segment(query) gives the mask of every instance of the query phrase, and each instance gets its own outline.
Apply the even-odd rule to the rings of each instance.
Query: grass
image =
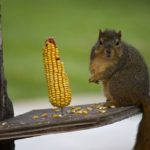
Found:
[[[56,0],[18,0],[8,1],[2,0],[3,28],[3,36],[5,73],[8,81],[8,89],[10,97],[15,100],[31,98],[43,97],[47,96],[47,92],[44,74],[43,72],[42,49],[44,42],[48,36],[54,36],[60,50],[61,56],[65,64],[66,69],[70,77],[72,89],[74,94],[85,93],[97,93],[100,89],[98,85],[90,84],[88,82],[89,71],[88,70],[90,50],[97,38],[99,29],[111,28],[117,30],[122,29],[123,39],[138,48],[144,57],[150,67],[150,51],[149,53],[150,45],[150,18],[149,20],[150,12],[150,2],[147,0],[140,1],[136,0],[129,1],[129,0],[124,1],[114,0],[116,1],[93,0],[75,0],[64,0],[60,1]]]

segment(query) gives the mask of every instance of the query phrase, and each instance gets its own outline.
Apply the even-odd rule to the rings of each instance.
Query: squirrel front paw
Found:
[[[89,83],[93,82],[94,83],[99,84],[99,80],[96,79],[95,76],[91,76],[89,79]]]

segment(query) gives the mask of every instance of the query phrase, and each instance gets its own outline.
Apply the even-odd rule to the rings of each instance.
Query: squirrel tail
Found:
[[[141,121],[139,125],[137,136],[136,143],[133,150],[150,150],[150,97],[148,97],[144,103],[143,105],[142,103],[143,111],[143,116]]]

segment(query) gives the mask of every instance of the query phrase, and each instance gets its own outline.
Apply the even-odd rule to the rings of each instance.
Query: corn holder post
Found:
[[[45,69],[45,74],[47,82],[48,88],[48,92],[49,100],[52,105],[60,108],[61,110],[62,116],[63,114],[63,107],[67,106],[70,104],[71,100],[71,89],[69,84],[69,80],[67,75],[64,69],[64,64],[60,59],[59,52],[55,42],[53,38],[48,38],[45,43],[45,46],[43,50],[44,65]]]

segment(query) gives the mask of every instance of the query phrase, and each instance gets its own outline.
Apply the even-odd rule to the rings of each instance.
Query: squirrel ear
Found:
[[[99,40],[102,34],[103,33],[101,29],[99,29]]]
[[[121,30],[119,30],[117,34],[119,38],[120,40],[121,38]]]

